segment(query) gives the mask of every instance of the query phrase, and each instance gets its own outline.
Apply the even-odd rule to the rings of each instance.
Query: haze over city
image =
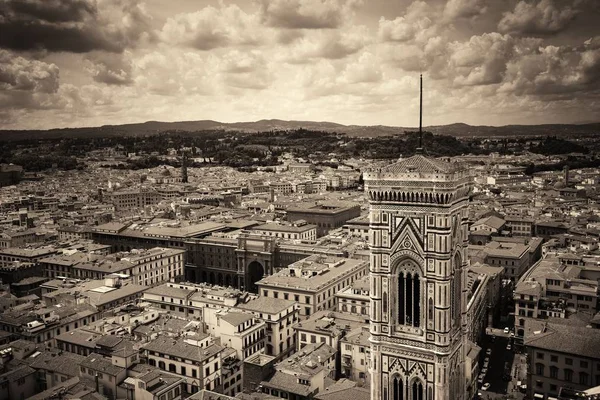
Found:
[[[267,118],[336,122],[346,124],[416,126],[418,121],[418,76],[422,72],[425,82],[425,125],[436,125],[463,122],[476,125],[492,125],[591,122],[599,115],[600,53],[599,2],[592,0],[563,1],[551,0],[519,1],[452,0],[448,1],[320,0],[227,1],[185,0],[166,2],[159,0],[48,1],[44,0],[8,1],[0,3],[0,127],[6,129],[41,129],[141,122],[149,120],[172,121],[211,119],[225,122],[252,121]]]

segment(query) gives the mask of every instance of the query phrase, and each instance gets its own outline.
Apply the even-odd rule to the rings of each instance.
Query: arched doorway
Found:
[[[264,275],[264,267],[259,261],[254,261],[249,264],[247,269],[249,285],[247,291],[255,293],[258,293],[258,288],[256,282],[262,279]]]
[[[232,285],[231,282],[231,277],[228,273],[226,276],[225,274],[225,286],[228,287]]]
[[[211,284],[215,284],[216,280],[215,278],[215,274],[214,272],[210,272],[209,277],[209,283]]]

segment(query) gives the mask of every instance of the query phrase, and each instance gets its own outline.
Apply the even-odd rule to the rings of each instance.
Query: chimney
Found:
[[[97,371],[95,374],[95,388],[96,392],[100,393],[99,392],[99,379]]]

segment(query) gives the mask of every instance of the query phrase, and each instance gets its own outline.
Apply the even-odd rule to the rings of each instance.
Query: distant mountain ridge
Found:
[[[291,130],[303,128],[309,130],[343,133],[355,137],[372,137],[401,134],[407,131],[416,131],[416,127],[398,127],[379,125],[372,126],[346,125],[323,121],[290,121],[275,119],[264,119],[251,122],[244,122],[226,123],[210,120],[168,122],[154,121],[117,125],[105,125],[97,127],[68,128],[44,130],[0,130],[0,141],[26,139],[47,139],[77,137],[130,136],[142,136],[154,134],[166,131],[181,131],[185,132],[206,131],[240,131],[252,133],[276,130]],[[426,131],[458,137],[497,137],[554,135],[558,136],[585,135],[594,135],[600,133],[600,122],[582,124],[513,125],[501,126],[474,126],[462,123],[457,123],[446,125],[423,127]]]

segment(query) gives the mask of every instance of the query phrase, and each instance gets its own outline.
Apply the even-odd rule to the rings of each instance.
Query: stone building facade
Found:
[[[467,211],[468,199],[471,189],[470,173],[456,164],[417,155],[378,170],[365,173],[366,192],[370,203],[370,286],[371,398],[386,400],[463,400],[468,389],[465,370],[466,318],[466,294],[465,273],[468,239]]]

